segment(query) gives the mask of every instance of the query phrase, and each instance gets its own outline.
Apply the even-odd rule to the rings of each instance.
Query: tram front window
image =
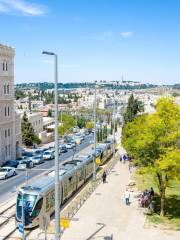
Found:
[[[24,208],[25,212],[31,213],[32,211],[37,198],[37,196],[36,195],[24,194],[23,193]],[[17,203],[17,217],[20,221],[21,220],[22,214],[22,195],[20,194],[18,194]]]

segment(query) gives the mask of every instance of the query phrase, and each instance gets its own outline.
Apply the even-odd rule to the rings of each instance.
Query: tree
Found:
[[[21,98],[25,98],[26,96],[25,92],[19,89],[15,89],[15,96],[16,100],[20,99]]]
[[[23,144],[25,144],[27,146],[33,146],[33,142],[34,143],[40,144],[41,141],[40,140],[37,135],[36,135],[32,126],[27,117],[26,113],[24,111],[24,113],[21,124],[22,134],[22,140]]]
[[[128,100],[128,104],[125,111],[124,115],[123,115],[125,123],[130,122],[136,117],[139,112],[143,112],[144,110],[144,106],[142,102],[137,100],[137,99],[134,98],[133,94],[131,94]]]
[[[82,116],[81,118],[78,118],[77,121],[77,125],[80,129],[85,127],[85,120]]]
[[[113,125],[114,125],[111,119],[111,126],[110,133],[112,136],[113,132]]]
[[[163,216],[165,215],[164,209],[165,205],[166,189],[173,179],[180,180],[180,174],[179,176],[180,168],[180,107],[174,104],[173,99],[169,98],[161,98],[158,102],[156,106],[156,112],[152,114],[148,115],[143,115],[139,116],[132,121],[126,124],[123,130],[123,137],[122,139],[123,145],[130,155],[132,155],[139,167],[141,171],[147,171],[155,175],[160,195],[161,203],[160,215]]]
[[[48,117],[52,117],[52,110],[50,109],[48,109]]]
[[[93,131],[92,130],[94,127],[94,123],[91,121],[90,121],[86,123],[86,127],[89,131]]]
[[[62,125],[59,127],[58,131],[61,136],[68,132],[71,129],[75,126],[75,120],[71,114],[62,114]],[[59,121],[61,121],[61,116],[59,116]]]

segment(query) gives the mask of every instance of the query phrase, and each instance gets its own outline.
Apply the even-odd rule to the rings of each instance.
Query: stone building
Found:
[[[19,147],[21,143],[21,126],[20,117],[15,113],[14,100],[14,58],[15,52],[13,48],[0,44],[0,166],[4,162],[8,160],[15,159],[20,154]]]

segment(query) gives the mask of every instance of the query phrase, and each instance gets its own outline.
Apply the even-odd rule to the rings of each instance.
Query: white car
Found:
[[[55,155],[54,157],[54,151],[52,150],[48,150],[44,152],[43,157],[44,160],[50,160],[54,159]]]
[[[6,179],[12,176],[15,176],[16,174],[15,168],[9,167],[1,167],[0,170],[0,179]]]
[[[66,148],[69,149],[73,149],[73,148],[75,144],[71,143],[69,143],[65,144]]]

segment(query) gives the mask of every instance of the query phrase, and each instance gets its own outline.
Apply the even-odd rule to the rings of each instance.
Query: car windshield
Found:
[[[35,204],[37,197],[37,195],[25,194],[23,194],[24,207],[25,210],[31,213]],[[17,215],[18,219],[21,219],[22,215],[22,194],[20,193],[19,192],[17,199]]]
[[[0,171],[1,172],[7,172],[9,170],[1,168]]]
[[[27,162],[25,161],[21,161],[20,164],[27,164]]]
[[[36,157],[33,158],[35,159],[40,159],[40,156],[36,156]]]
[[[42,152],[42,150],[38,150],[34,153],[39,154],[43,153]]]
[[[45,152],[44,155],[49,155],[51,153],[49,152]]]

